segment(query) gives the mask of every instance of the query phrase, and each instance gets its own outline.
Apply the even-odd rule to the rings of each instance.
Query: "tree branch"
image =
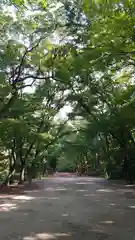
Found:
[[[37,80],[35,79],[40,80],[45,80],[50,78],[53,76],[44,76],[42,77],[38,76],[40,77],[32,75],[28,75],[24,77],[17,80],[19,81],[16,82],[24,82],[26,80],[31,78],[32,79]]]
[[[29,48],[27,48],[23,55],[21,59],[20,65],[16,67],[15,72],[18,72],[17,75],[13,81],[14,83],[18,82],[19,76],[20,78],[21,73],[25,58],[26,58],[27,54],[31,52],[38,47],[41,41],[47,37],[45,36],[43,37],[41,37],[38,41],[33,47]]]

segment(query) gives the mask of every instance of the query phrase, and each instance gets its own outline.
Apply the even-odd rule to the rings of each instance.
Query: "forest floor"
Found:
[[[80,240],[85,239],[90,240],[102,240],[106,239],[111,240],[135,240],[135,191],[134,187],[113,182],[98,178],[82,177],[60,177],[58,176],[54,178],[48,178],[44,180],[39,180],[35,183],[35,189],[23,188],[19,191],[13,191],[6,193],[0,193],[0,240],[50,240],[52,239],[57,240]]]

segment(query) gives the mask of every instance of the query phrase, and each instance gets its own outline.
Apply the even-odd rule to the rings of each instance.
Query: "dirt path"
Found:
[[[80,240],[84,239],[91,240],[102,240],[106,239],[111,240],[135,240],[135,191],[128,186],[117,185],[109,183],[101,179],[87,178],[58,178],[52,179],[48,179],[44,181],[39,181],[38,183],[43,189],[30,192],[28,191],[21,195],[0,195],[0,240],[47,240],[51,239],[62,240]]]

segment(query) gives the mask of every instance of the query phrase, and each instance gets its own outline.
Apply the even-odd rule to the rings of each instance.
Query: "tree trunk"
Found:
[[[43,163],[43,169],[42,173],[43,177],[47,174],[48,174],[47,167],[47,163],[45,163],[47,162]]]
[[[27,176],[28,184],[31,185],[33,176],[32,167],[31,168],[27,168]]]
[[[19,183],[17,184],[23,184],[25,180],[25,165],[26,164],[22,163],[20,168],[20,172]]]
[[[28,182],[30,186],[32,183],[32,176],[28,176]]]
[[[12,179],[15,173],[15,159],[11,157],[10,158],[9,167],[9,171],[8,175],[5,180],[3,184],[4,185],[8,186],[6,185],[13,183],[13,180]]]
[[[5,180],[3,184],[1,184],[7,186],[9,184],[13,183],[12,178],[13,177],[15,173],[15,169],[13,169],[8,175]]]

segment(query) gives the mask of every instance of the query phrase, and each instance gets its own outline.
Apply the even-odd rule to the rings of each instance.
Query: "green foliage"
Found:
[[[64,159],[59,159],[58,163],[57,161],[57,166],[56,171],[61,172],[73,172],[75,167],[75,165],[73,161],[71,163],[68,158],[67,160]]]

